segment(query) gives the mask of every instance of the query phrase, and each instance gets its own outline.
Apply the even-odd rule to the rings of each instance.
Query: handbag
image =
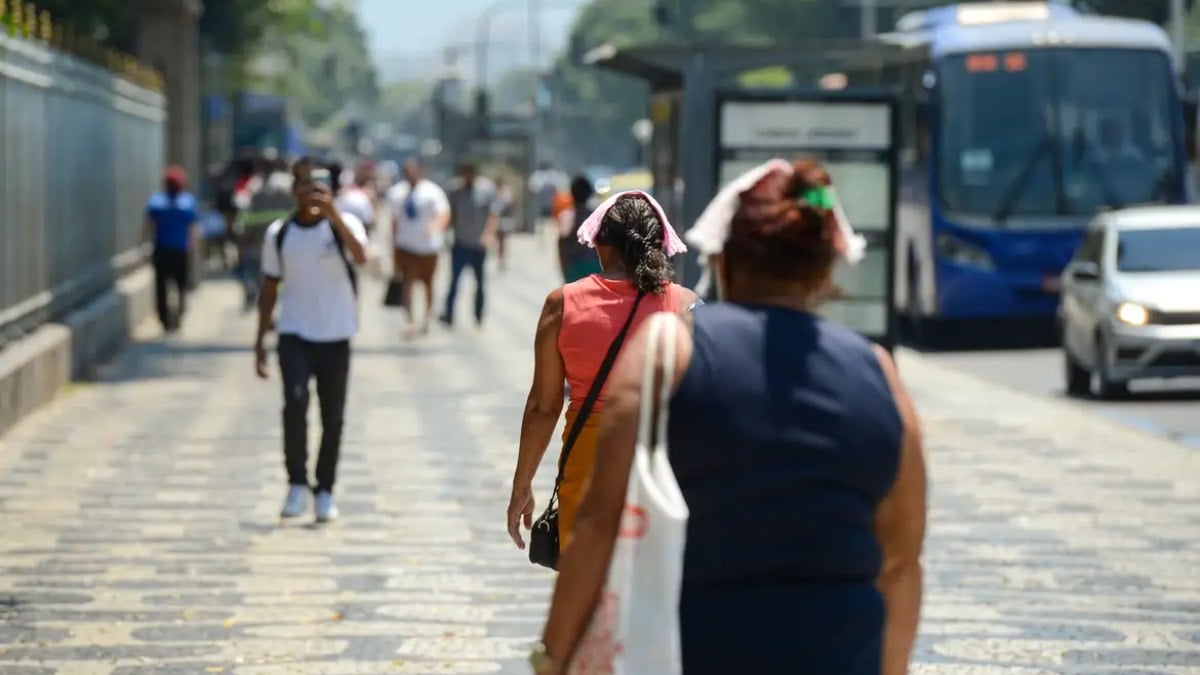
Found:
[[[383,303],[384,307],[403,307],[402,284],[399,280],[393,279],[388,282]]]
[[[637,444],[629,478],[621,526],[614,547],[605,587],[582,639],[566,670],[569,675],[615,674],[622,675],[676,675],[682,673],[679,608],[683,571],[688,509],[668,458],[667,443],[668,414],[676,363],[676,338],[679,321],[676,316],[663,312],[652,317],[643,375]],[[662,356],[661,385],[654,390],[660,352]]]
[[[570,453],[582,431],[587,419],[595,405],[629,331],[645,293],[640,291],[624,324],[610,346],[566,439],[560,456],[554,489],[546,510],[532,525],[530,535],[529,558],[531,563],[556,570],[558,563],[560,548],[558,497]]]

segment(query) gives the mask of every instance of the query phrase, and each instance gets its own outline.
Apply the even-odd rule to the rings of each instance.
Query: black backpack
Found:
[[[344,263],[350,280],[353,291],[356,296],[358,292],[358,282],[357,273],[353,264],[346,255],[345,247],[338,234],[334,230],[333,237],[340,256]],[[285,237],[295,219],[294,216],[285,220],[278,233],[275,242],[276,253],[279,262],[281,282],[283,274],[283,245]],[[333,225],[326,220],[327,225],[332,229]]]

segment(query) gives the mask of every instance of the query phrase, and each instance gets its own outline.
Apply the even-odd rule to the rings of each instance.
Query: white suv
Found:
[[[1153,206],[1101,213],[1090,227],[1078,252],[1064,271],[1059,313],[1068,392],[1077,395],[1089,393],[1102,399],[1126,394],[1132,379],[1200,376],[1200,207],[1178,206]]]

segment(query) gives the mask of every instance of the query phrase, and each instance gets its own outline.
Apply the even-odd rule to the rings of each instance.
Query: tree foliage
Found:
[[[126,0],[39,0],[38,7],[50,13],[57,25],[96,42],[132,54],[137,47],[137,25],[136,3]]]
[[[199,25],[202,49],[224,55],[229,68],[225,80],[234,88],[252,85],[251,63],[265,52],[280,56],[286,64],[285,73],[276,81],[256,84],[275,90],[294,100],[306,123],[317,127],[352,100],[369,107],[378,97],[374,65],[366,49],[366,39],[348,0],[204,0]],[[138,3],[131,0],[39,0],[39,6],[51,12],[57,23],[105,45],[133,54],[137,48]]]
[[[690,32],[677,25],[658,25],[652,6],[644,0],[592,0],[575,22],[570,39],[571,49],[556,63],[553,80],[561,133],[558,146],[568,151],[567,161],[597,163],[620,161],[629,154],[627,148],[632,122],[646,114],[646,88],[638,80],[579,64],[579,55],[606,42],[618,47],[659,42],[678,43]],[[852,3],[829,0],[689,0],[693,18],[692,39],[701,44],[803,44],[807,39],[856,38],[860,33],[860,14]],[[1169,0],[1074,0],[1075,6],[1102,13],[1165,22],[1169,17]],[[755,82],[788,82],[783,71],[769,69],[751,75]],[[883,31],[892,26],[903,10],[879,9],[878,26]],[[679,0],[662,0],[668,17],[678,17]],[[1196,0],[1185,0],[1189,10]]]
[[[632,123],[646,114],[646,86],[635,79],[578,63],[579,54],[606,43],[619,47],[659,42],[678,43],[689,36],[678,26],[657,24],[645,0],[595,0],[582,11],[573,27],[571,39],[575,54],[567,54],[556,63],[554,85],[564,135],[558,146],[570,150],[572,163],[619,163],[628,159]],[[695,33],[690,37],[700,44],[798,44],[809,39],[852,37],[859,33],[858,12],[839,3],[822,0],[691,0]],[[890,22],[893,12],[881,9],[881,20]],[[786,77],[772,77],[776,81],[786,81]]]
[[[287,35],[282,39],[273,40],[274,46],[284,54],[292,66],[280,81],[282,93],[295,102],[308,126],[319,126],[350,105],[365,112],[371,109],[380,96],[375,67],[367,48],[367,38],[354,13],[346,7],[318,7],[309,14],[316,30]]]

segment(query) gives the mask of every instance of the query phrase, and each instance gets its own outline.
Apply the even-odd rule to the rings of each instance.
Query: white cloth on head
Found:
[[[701,264],[707,264],[707,257],[722,252],[729,237],[733,219],[739,208],[741,195],[751,189],[768,175],[778,171],[789,175],[794,171],[793,164],[777,158],[768,161],[734,179],[719,191],[684,237],[701,255]],[[866,245],[865,239],[854,232],[841,206],[840,200],[835,198],[834,212],[843,245],[839,249],[840,254],[849,264],[855,264],[862,259]]]
[[[617,193],[611,196],[592,212],[579,228],[577,236],[579,242],[593,248],[601,226],[605,217],[610,209],[622,198],[631,197],[644,199],[651,207],[658,217],[663,227],[663,249],[668,257],[687,252],[687,247],[678,235],[668,220],[662,207],[650,194],[639,190],[632,190]]]

